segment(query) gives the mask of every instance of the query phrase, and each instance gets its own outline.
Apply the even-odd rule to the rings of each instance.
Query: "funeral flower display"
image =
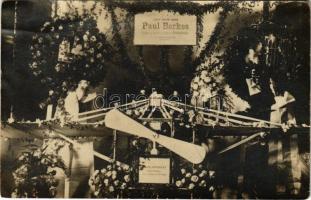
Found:
[[[32,73],[42,84],[48,90],[47,95],[47,99],[40,104],[42,108],[51,103],[57,104],[59,99],[65,97],[68,91],[73,90],[81,79],[90,80],[92,86],[98,84],[102,79],[106,73],[107,65],[112,54],[112,48],[108,42],[105,35],[98,30],[96,16],[86,13],[82,16],[77,13],[72,13],[61,16],[55,17],[50,20],[45,22],[42,27],[40,32],[34,35],[30,50],[32,54],[32,58],[29,67]]]
[[[95,170],[94,174],[90,177],[89,182],[89,186],[91,187],[92,193],[94,196],[98,198],[115,197],[122,191],[126,190],[131,184],[132,183],[131,168],[127,166],[117,166],[113,164],[109,164],[104,168],[100,170]]]
[[[175,186],[178,188],[182,188],[193,191],[194,190],[202,189],[206,189],[212,192],[215,190],[214,182],[215,176],[215,171],[211,170],[204,169],[202,164],[198,166],[191,167],[185,168],[181,168],[178,176],[176,177],[175,182]]]
[[[12,198],[50,198],[55,197],[56,193],[57,193],[56,188],[58,182],[55,178],[57,168],[65,170],[65,166],[63,160],[55,153],[46,153],[47,146],[30,152],[24,152],[17,158],[15,170],[13,171],[13,175],[15,187],[11,195]],[[54,144],[53,148],[56,146]]]
[[[217,107],[217,103],[219,104],[220,102],[215,102],[211,101],[216,97],[220,97],[223,101],[222,106],[224,110],[230,111],[232,103],[230,97],[226,94],[225,89],[226,84],[225,79],[223,74],[224,72],[224,64],[220,57],[221,56],[212,55],[207,58],[205,62],[198,66],[196,74],[192,80],[190,86],[191,91],[192,95],[191,104],[201,106]]]

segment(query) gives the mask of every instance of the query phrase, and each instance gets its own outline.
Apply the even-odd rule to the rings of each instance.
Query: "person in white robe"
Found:
[[[65,99],[64,107],[66,112],[70,115],[71,119],[71,120],[75,121],[78,119],[79,113],[79,102],[85,103],[90,101],[96,98],[96,92],[88,94],[86,94],[87,89],[89,86],[89,82],[85,80],[81,80],[78,85],[78,86],[75,91],[70,91]]]

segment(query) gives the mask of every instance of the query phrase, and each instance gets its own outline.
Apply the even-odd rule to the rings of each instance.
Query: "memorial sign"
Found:
[[[169,184],[170,182],[170,159],[168,158],[141,158],[143,157],[139,158],[139,183],[160,184]]]

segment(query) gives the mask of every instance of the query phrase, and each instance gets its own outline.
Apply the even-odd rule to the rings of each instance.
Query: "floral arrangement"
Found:
[[[178,177],[176,177],[175,182],[175,186],[178,188],[184,188],[189,190],[206,189],[207,189],[211,192],[215,191],[215,187],[213,183],[214,181],[215,175],[215,171],[209,170],[204,169],[202,165],[200,165],[196,167],[182,168],[180,169],[180,173]]]
[[[46,153],[45,150],[48,147],[44,147],[38,149],[31,152],[23,152],[18,158],[16,164],[16,168],[13,173],[15,187],[11,195],[13,199],[14,198],[50,198],[55,197],[56,193],[56,186],[59,184],[55,178],[56,172],[55,168],[59,168],[65,170],[65,166],[63,160],[56,154]]]
[[[126,166],[117,166],[113,164],[109,164],[104,168],[100,170],[95,170],[94,174],[90,177],[89,182],[89,186],[91,187],[92,193],[95,197],[99,198],[112,197],[117,197],[118,194],[123,191],[127,189],[131,184],[133,180],[132,181],[131,174],[132,170],[130,167]]]
[[[212,100],[215,96],[220,96],[223,101],[226,103],[222,105],[226,108],[226,111],[229,111],[232,103],[231,100],[225,92],[225,87],[226,83],[224,79],[223,73],[224,69],[223,68],[224,64],[219,56],[213,55],[206,59],[205,63],[201,64],[197,69],[197,72],[195,76],[192,80],[190,85],[192,94],[191,104],[195,105],[204,106],[205,103]],[[218,107],[215,105],[209,105],[212,106]]]
[[[48,91],[48,98],[40,104],[42,108],[51,103],[58,104],[62,103],[61,97],[65,97],[66,93],[76,87],[77,83],[82,79],[89,80],[93,86],[99,83],[105,75],[107,67],[107,63],[111,57],[112,48],[106,39],[105,35],[98,30],[95,16],[85,14],[81,16],[77,13],[73,13],[62,16],[56,17],[44,23],[40,33],[33,35],[33,42],[30,48],[32,55],[32,61],[28,64],[33,75],[39,79],[43,85],[47,87]]]

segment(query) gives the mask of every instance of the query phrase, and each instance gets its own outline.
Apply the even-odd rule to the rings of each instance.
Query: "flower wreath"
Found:
[[[53,103],[57,103],[58,97],[65,97],[67,92],[73,89],[81,79],[91,80],[93,86],[99,83],[106,72],[108,59],[109,61],[113,51],[104,34],[100,32],[97,26],[95,18],[89,15],[84,16],[74,15],[67,15],[69,16],[58,17],[44,23],[40,33],[36,33],[33,37],[33,42],[30,48],[32,55],[32,59],[29,65],[29,67],[33,75],[39,79],[49,90],[47,100],[41,103],[39,107],[44,107],[48,104]]]

